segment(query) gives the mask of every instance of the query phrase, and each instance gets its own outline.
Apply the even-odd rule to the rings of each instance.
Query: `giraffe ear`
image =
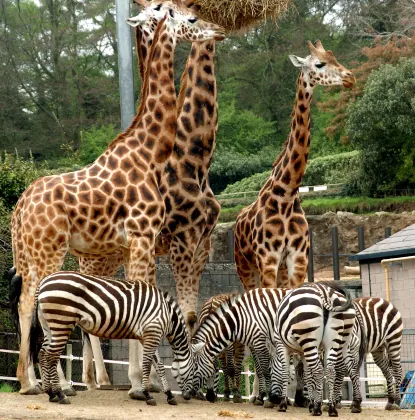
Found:
[[[303,67],[305,63],[305,59],[294,55],[289,55],[289,57],[291,61],[295,67]]]
[[[140,15],[137,15],[137,16],[129,18],[126,21],[127,24],[132,27],[136,27],[144,22],[142,20],[140,17]]]

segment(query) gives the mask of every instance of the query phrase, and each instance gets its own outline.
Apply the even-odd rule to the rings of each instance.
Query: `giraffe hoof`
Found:
[[[155,399],[153,398],[146,400],[146,404],[152,406],[156,406],[157,404]]]
[[[167,400],[168,404],[171,405],[178,405],[177,401],[174,397],[172,398]]]
[[[28,389],[27,391],[20,391],[18,392],[22,395],[38,395],[44,392],[40,386],[36,386],[36,387]]]
[[[77,394],[76,390],[71,387],[70,388],[64,389],[63,388],[63,392],[66,396],[70,397],[68,396],[76,396]]]
[[[59,404],[63,404],[67,405],[72,403],[70,402],[69,398],[66,397],[64,398],[60,400],[59,399]]]
[[[265,407],[263,408],[267,408],[271,409],[274,408],[274,404],[268,400],[266,400],[263,405]]]
[[[128,393],[128,394],[130,398],[135,400],[146,401],[147,399],[143,392],[144,391],[138,390],[133,390],[131,389]]]

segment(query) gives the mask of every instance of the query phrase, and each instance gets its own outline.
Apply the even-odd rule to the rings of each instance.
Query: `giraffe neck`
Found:
[[[157,26],[151,48],[147,57],[147,64],[145,69],[141,92],[141,102],[137,113],[128,129],[120,135],[110,144],[110,148],[122,140],[131,148],[136,149],[137,137],[141,158],[157,167],[162,167],[171,154],[175,140],[177,123],[176,102],[173,73],[173,63],[175,44],[175,40],[162,20]]]
[[[216,144],[217,112],[217,95],[214,63],[215,41],[193,42],[181,83],[181,88],[177,103],[177,107],[180,114],[178,125],[176,141],[172,157],[180,160],[184,153],[192,158],[192,164],[201,167],[209,168]]]
[[[274,193],[279,196],[286,198],[292,198],[296,196],[304,174],[308,158],[310,146],[310,111],[312,96],[314,85],[309,80],[307,75],[301,72],[297,80],[297,86],[296,97],[294,107],[292,114],[291,130],[283,152],[280,155],[274,164],[274,168],[272,172],[272,188]]]

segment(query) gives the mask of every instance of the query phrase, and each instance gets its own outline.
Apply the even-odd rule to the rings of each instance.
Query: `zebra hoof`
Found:
[[[256,398],[254,403],[253,404],[257,406],[261,406],[264,405],[264,401],[263,401],[258,398]]]
[[[338,417],[338,413],[334,405],[330,404],[328,407],[329,418],[330,417]]]
[[[206,401],[206,399],[204,395],[202,390],[200,390],[196,392],[195,399],[203,401]]]
[[[49,397],[49,402],[56,403],[54,402],[59,402],[59,397],[56,395],[52,396]]]
[[[389,403],[389,401],[385,407],[385,410],[389,411],[400,410],[402,409],[397,405],[394,403]]]
[[[359,407],[352,407],[351,412],[352,413],[361,413],[362,411],[363,410]]]
[[[252,404],[254,404],[257,398],[256,396],[251,396],[249,399],[249,403]]]
[[[60,400],[59,399],[59,404],[63,404],[67,405],[72,403],[70,402],[69,398],[66,397],[64,398]]]
[[[233,398],[233,403],[243,403],[243,400],[241,396],[239,395],[234,395]]]
[[[128,394],[130,398],[135,400],[146,401],[147,399],[143,392],[143,391],[135,389],[137,390],[135,390],[131,389],[128,393]]]
[[[217,399],[217,397],[213,389],[212,388],[208,388],[206,394],[206,400],[212,403],[214,403]]]
[[[223,402],[230,402],[231,400],[229,396],[224,396],[222,399]]]
[[[338,409],[342,409],[342,404],[338,402],[337,404],[336,402],[335,408]]]
[[[317,406],[316,408],[315,406],[312,412],[312,415],[315,416],[320,416],[322,415],[322,411],[321,406]]]
[[[171,405],[178,405],[177,401],[174,397],[172,398],[167,400],[168,404]]]
[[[266,408],[270,408],[270,409],[274,408],[274,404],[268,400],[266,400],[263,405],[265,409]]]
[[[286,412],[288,407],[287,404],[286,400],[285,399],[280,403],[278,411],[281,412]]]
[[[71,386],[70,388],[64,389],[63,388],[63,392],[66,396],[70,397],[68,396],[76,396],[77,394],[77,393]]]
[[[157,404],[155,399],[153,398],[148,399],[146,400],[146,404],[152,406],[156,406]]]

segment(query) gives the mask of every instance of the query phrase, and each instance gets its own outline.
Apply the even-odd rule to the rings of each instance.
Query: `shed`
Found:
[[[398,309],[401,312],[405,329],[411,329],[415,328],[415,223],[387,238],[349,258],[351,260],[359,261],[362,284],[362,292],[363,296],[379,297],[389,299]]]

